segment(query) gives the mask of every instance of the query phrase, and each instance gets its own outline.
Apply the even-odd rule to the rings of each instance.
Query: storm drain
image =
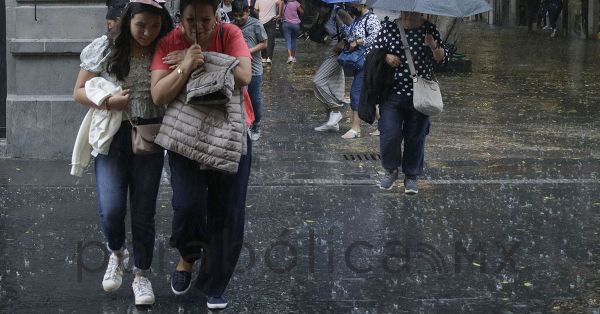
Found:
[[[348,154],[343,154],[343,157],[345,161],[356,162],[356,161],[360,162],[365,161],[379,161],[381,157],[380,158],[380,154],[376,153],[350,153]]]

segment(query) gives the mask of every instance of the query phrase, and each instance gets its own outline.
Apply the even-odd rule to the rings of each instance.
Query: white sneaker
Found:
[[[289,64],[291,64],[293,61],[293,57],[288,57],[287,62]]]
[[[124,248],[122,257],[118,257],[114,252],[110,255],[107,268],[102,282],[103,288],[106,292],[111,292],[117,290],[121,286],[122,282],[122,278],[125,267],[128,263],[129,255],[128,250]]]
[[[297,61],[296,57],[292,57],[292,63],[296,63]]]
[[[273,63],[271,62],[273,61],[269,58],[265,59],[268,61],[265,61],[269,64]]]
[[[155,298],[152,287],[151,283],[147,277],[143,276],[136,276],[133,282],[132,286],[135,298],[135,305],[151,305],[155,303]]]
[[[339,131],[339,124],[329,125],[331,124],[326,123],[318,127],[315,127],[314,130],[318,132],[335,131]]]
[[[329,115],[329,119],[327,123],[329,125],[335,125],[339,123],[342,119],[343,118],[343,114],[340,112],[334,112],[332,111]]]

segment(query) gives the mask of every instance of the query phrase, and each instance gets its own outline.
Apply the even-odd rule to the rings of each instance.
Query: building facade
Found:
[[[35,158],[66,158],[70,153],[82,118],[85,114],[85,108],[74,103],[72,95],[75,80],[79,70],[79,53],[92,40],[106,32],[104,17],[106,10],[105,1],[68,1],[46,0],[42,1],[8,0],[6,4],[6,49],[7,77],[6,120],[7,154],[12,157]]]
[[[600,0],[562,0],[563,4],[563,10],[558,22],[558,27],[562,35],[567,36],[583,38],[598,39],[600,31]],[[542,2],[542,0],[488,0],[493,8],[491,12],[483,14],[483,17],[488,23],[501,26],[526,26],[528,18],[528,3],[532,1],[537,1]]]
[[[60,159],[69,157],[81,120],[87,110],[72,100],[73,87],[79,68],[79,52],[92,40],[106,32],[104,17],[106,11],[105,0],[6,0],[1,3],[0,9],[5,16],[5,35],[6,40],[0,47],[0,53],[4,53],[6,57],[0,64],[0,71],[6,78],[0,77],[0,81],[6,85],[0,86],[0,146],[2,138],[6,137],[6,154],[11,157],[24,158],[47,158]],[[565,5],[559,26],[563,35],[593,38],[600,36],[600,0],[563,0]],[[488,0],[494,9],[490,12],[482,14],[479,18],[493,25],[516,26],[523,23],[523,7],[527,0]],[[167,0],[167,7],[174,13],[178,8],[179,0]]]
[[[106,32],[106,0],[101,0],[5,0],[6,28],[5,57],[6,63],[6,97],[5,108],[0,108],[6,115],[6,153],[9,157],[28,158],[61,159],[70,157],[79,126],[87,109],[73,101],[73,88],[79,69],[79,55],[82,49],[93,40]],[[167,7],[171,10],[177,10],[179,0],[168,0]]]

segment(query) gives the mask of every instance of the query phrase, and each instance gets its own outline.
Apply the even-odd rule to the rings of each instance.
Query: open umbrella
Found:
[[[328,4],[343,3],[349,3],[358,2],[361,0],[322,0],[323,2]]]
[[[465,17],[489,11],[493,8],[488,4],[486,0],[368,0],[367,4],[372,7],[386,10],[399,11],[404,11],[417,12],[426,14],[456,17]]]

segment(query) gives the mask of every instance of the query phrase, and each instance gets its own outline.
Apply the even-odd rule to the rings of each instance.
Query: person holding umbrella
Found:
[[[395,69],[394,78],[395,83],[392,91],[385,101],[380,104],[380,119],[378,125],[380,132],[380,146],[382,165],[386,172],[380,183],[380,188],[388,190],[392,188],[394,183],[398,177],[398,169],[400,165],[405,176],[404,185],[406,194],[414,194],[418,193],[417,178],[423,172],[425,136],[429,133],[430,124],[429,117],[419,112],[414,108],[412,96],[413,90],[413,82],[402,42],[400,27],[404,29],[414,61],[417,75],[431,80],[433,75],[433,64],[447,61],[448,53],[442,42],[440,35],[435,25],[426,20],[421,13],[402,11],[400,19],[393,22],[385,22],[372,47],[386,50],[385,62]],[[404,143],[404,152],[401,150]]]
[[[368,49],[374,42],[381,28],[381,24],[377,16],[367,8],[366,0],[361,0],[358,2],[347,3],[348,12],[354,17],[353,23],[346,27],[346,31],[347,37],[345,38],[346,46],[345,50],[352,51],[363,48]],[[361,120],[358,116],[358,109],[361,91],[364,79],[364,69],[352,69],[353,79],[350,91],[350,106],[353,112],[352,119],[352,127],[341,137],[345,139],[352,139],[359,138],[361,134],[360,124]]]

